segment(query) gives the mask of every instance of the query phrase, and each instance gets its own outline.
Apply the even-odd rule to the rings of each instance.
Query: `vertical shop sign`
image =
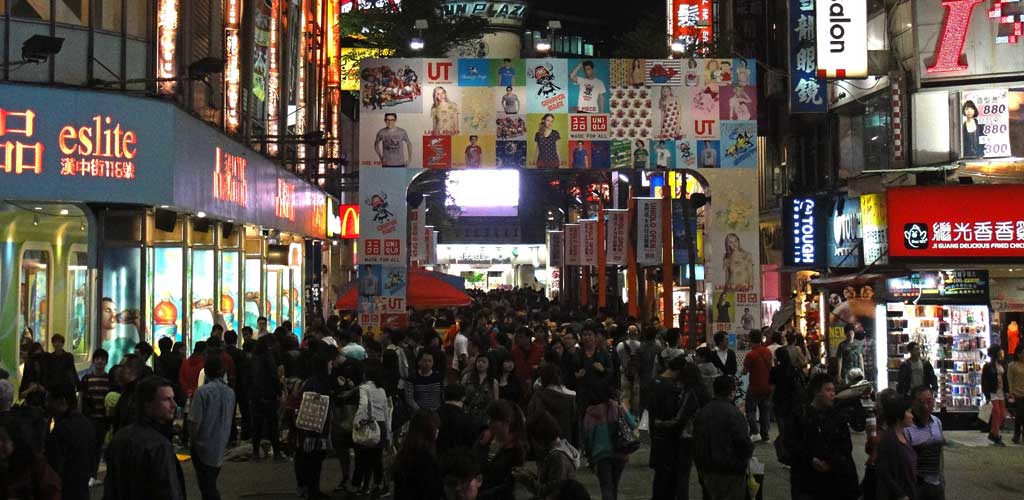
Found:
[[[863,256],[865,265],[882,264],[888,264],[887,208],[887,201],[885,193],[863,194],[860,198],[861,222],[861,227],[863,239]]]
[[[564,248],[564,233],[561,231],[548,231],[547,243],[549,259],[549,267],[554,268],[564,266],[563,252]]]
[[[581,228],[579,224],[566,224],[564,227],[564,265],[569,266],[576,266],[581,265]]]
[[[368,168],[359,170],[360,180],[360,236],[358,248],[359,264],[405,264],[407,260],[407,213],[406,190],[409,178],[416,172],[405,169]]]
[[[670,26],[669,34],[672,40],[682,40],[685,45],[704,44],[711,42],[713,35],[712,19],[713,13],[711,0],[668,0],[668,5],[670,12]]]
[[[868,51],[867,46],[867,1],[818,0],[818,9],[816,13],[817,41],[817,75],[821,78],[862,78],[867,76]]]
[[[606,251],[606,263],[609,265],[625,265],[628,263],[627,258],[627,251],[629,228],[629,218],[628,210],[607,209],[605,213],[607,219],[606,232],[607,236]]]
[[[820,202],[817,198],[809,197],[788,197],[783,202],[783,230],[785,235],[784,244],[784,265],[811,267],[819,267],[825,263],[822,250],[824,239]]]
[[[660,206],[661,198],[636,198],[637,206],[637,263],[641,265],[653,265],[660,264],[662,260],[662,230],[661,223],[662,211]]]
[[[411,235],[409,247],[409,260],[411,264],[423,263],[425,259],[422,234],[425,223],[425,203],[421,203],[419,207],[409,210],[410,235]]]
[[[581,264],[585,266],[597,266],[597,219],[579,220],[582,233]]]
[[[158,83],[158,91],[162,94],[170,94],[174,92],[176,84],[176,78],[178,74],[176,62],[177,33],[178,29],[178,0],[160,0],[157,6],[157,34],[158,40],[156,77],[163,79],[168,79]]]
[[[861,268],[861,242],[862,238],[861,223],[861,207],[859,198],[842,198],[837,201],[829,219],[830,233],[826,235],[827,245],[827,262],[830,267]]]
[[[815,45],[815,0],[789,0],[790,83],[790,110],[794,113],[824,113],[827,107],[824,81],[818,78],[818,66]]]

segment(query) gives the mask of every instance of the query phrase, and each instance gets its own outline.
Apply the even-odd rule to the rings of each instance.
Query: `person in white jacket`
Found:
[[[364,495],[383,496],[387,489],[384,485],[383,460],[383,451],[390,443],[391,438],[390,434],[392,413],[391,403],[383,388],[381,363],[369,359],[364,366],[365,381],[359,386],[359,404],[353,419],[354,429],[358,428],[361,422],[375,421],[380,432],[380,441],[375,445],[355,444],[355,470],[352,484]]]

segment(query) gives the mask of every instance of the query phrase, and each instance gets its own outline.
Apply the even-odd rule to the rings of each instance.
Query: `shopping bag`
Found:
[[[646,409],[642,414],[641,419],[638,425],[638,430],[646,432],[650,432],[649,425],[649,413]]]
[[[641,445],[640,435],[637,425],[629,419],[628,412],[620,406],[617,409],[613,408],[616,413],[615,418],[616,425],[615,448],[617,452],[624,454],[630,454],[638,450]]]
[[[987,402],[979,408],[978,419],[986,423],[989,423],[991,417],[992,409],[992,402]]]
[[[324,432],[324,428],[330,405],[330,397],[311,391],[307,391],[302,393],[301,401],[295,421],[295,427],[302,430],[319,433]]]
[[[371,395],[367,394],[366,398],[367,404],[367,416],[355,424],[352,430],[352,439],[355,444],[367,447],[376,447],[380,445],[381,437],[381,430],[376,420],[374,419],[372,410],[373,408]]]

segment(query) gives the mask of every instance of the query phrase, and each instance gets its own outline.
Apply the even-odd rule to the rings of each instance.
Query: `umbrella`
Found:
[[[415,309],[428,309],[441,307],[466,306],[470,304],[471,300],[464,290],[464,282],[461,278],[419,269],[409,269],[406,291],[406,304]],[[356,310],[358,302],[358,284],[354,282],[348,285],[334,306],[336,310]]]

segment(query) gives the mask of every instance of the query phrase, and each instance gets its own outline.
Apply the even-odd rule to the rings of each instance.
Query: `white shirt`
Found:
[[[596,78],[588,78],[581,76],[577,76],[576,82],[579,87],[579,93],[577,111],[583,113],[596,113],[600,111],[598,103],[600,96],[606,93],[606,88],[603,82]]]
[[[460,366],[460,355],[466,355],[468,364],[468,338],[460,330],[457,334],[454,340],[454,354],[452,362],[452,368],[458,371],[465,367]]]
[[[724,366],[727,361],[728,357],[728,351],[727,349],[725,350],[716,350],[716,353],[718,357],[721,361],[723,365]]]
[[[671,153],[667,147],[657,147],[656,150],[657,166],[662,167],[668,167],[671,160]]]
[[[383,389],[378,387],[373,382],[369,381],[362,384],[359,388],[359,404],[354,416],[353,421],[357,423],[372,416],[374,421],[384,421],[387,429],[391,429],[391,418],[392,414],[390,405],[390,401]]]
[[[702,161],[703,166],[715,166],[716,160],[716,154],[715,150],[709,148],[704,150],[703,154]]]

